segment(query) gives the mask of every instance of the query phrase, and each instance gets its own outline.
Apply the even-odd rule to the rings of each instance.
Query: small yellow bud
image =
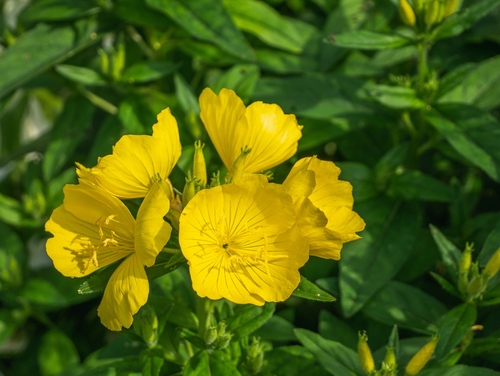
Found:
[[[486,282],[482,276],[474,276],[469,283],[466,290],[468,295],[471,297],[475,297],[479,296],[483,293],[486,286]]]
[[[251,151],[252,150],[247,147],[241,149],[241,152],[229,171],[226,177],[226,182],[229,183],[234,183],[243,177],[244,173],[245,161],[247,156]]]
[[[206,163],[205,162],[203,151],[204,144],[201,143],[201,141],[195,141],[195,149],[193,163],[193,173],[195,178],[199,180],[199,184],[201,188],[205,188],[207,181]]]
[[[483,273],[487,274],[489,279],[493,278],[497,273],[500,269],[500,248],[499,248],[490,259],[487,263],[483,271]]]
[[[441,10],[441,2],[438,0],[429,0],[431,1],[427,3],[427,7],[426,7],[424,20],[427,25],[431,25],[439,22]]]
[[[393,369],[395,368],[397,364],[396,362],[395,351],[394,347],[387,347],[386,350],[386,354],[384,360],[385,366],[389,369]]]
[[[405,369],[405,376],[413,376],[419,373],[422,369],[427,363],[433,354],[435,350],[439,337],[436,335],[434,335],[431,340],[418,351],[411,359],[407,365]]]
[[[398,0],[398,7],[400,16],[403,22],[407,25],[411,26],[415,25],[416,21],[416,18],[415,13],[413,9],[407,0]]]
[[[468,285],[469,279],[469,274],[472,261],[472,252],[474,251],[473,244],[467,243],[464,251],[461,257],[459,267],[458,286],[460,293],[465,293]]]
[[[359,338],[357,346],[358,355],[360,363],[362,367],[367,373],[371,373],[375,368],[374,360],[370,349],[367,343],[368,338],[366,332],[360,333],[362,332],[358,333]]]
[[[198,193],[200,189],[199,180],[194,177],[189,173],[183,190],[182,201],[183,207],[187,207],[186,206],[193,197],[194,197],[196,193]]]
[[[459,1],[457,0],[447,0],[444,4],[443,14],[443,18],[445,18],[451,15],[455,12]]]

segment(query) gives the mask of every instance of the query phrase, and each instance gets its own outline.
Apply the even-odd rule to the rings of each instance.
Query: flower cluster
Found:
[[[286,300],[301,281],[299,270],[312,256],[339,260],[342,244],[360,238],[356,233],[364,229],[365,223],[353,210],[352,186],[347,182],[339,180],[340,169],[333,164],[313,157],[301,159],[295,164],[283,184],[270,183],[269,174],[261,173],[280,164],[295,155],[302,130],[294,115],[286,115],[278,105],[255,102],[247,107],[233,91],[224,89],[217,95],[206,88],[200,96],[201,117],[208,134],[228,171],[222,185],[217,173],[208,185],[202,142],[196,142],[192,176],[187,179],[182,199],[175,192],[168,178],[181,154],[177,122],[168,109],[161,112],[150,136],[134,135],[123,136],[114,147],[112,154],[99,159],[96,167],[88,168],[78,164],[79,185],[66,185],[64,203],[54,211],[45,228],[54,235],[47,242],[47,252],[60,272],[66,276],[82,277],[122,259],[108,282],[98,313],[103,324],[110,329],[119,330],[132,324],[133,316],[147,301],[150,287],[144,267],[151,267],[169,239],[172,231],[178,231],[180,249],[188,262],[193,288],[199,296],[214,299],[225,298],[235,303],[262,305],[268,301],[276,302]],[[122,200],[144,198],[134,218]]]

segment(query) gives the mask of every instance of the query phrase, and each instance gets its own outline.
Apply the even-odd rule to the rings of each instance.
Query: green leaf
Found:
[[[183,371],[182,375],[187,376],[203,376],[210,375],[239,376],[240,374],[231,360],[228,355],[220,350],[216,350],[212,352],[204,350],[195,354],[190,358]]]
[[[159,376],[162,368],[165,362],[163,355],[163,351],[159,349],[149,349],[142,352],[140,357],[142,365],[142,376]]]
[[[164,15],[156,11],[151,9],[146,6],[145,0],[115,0],[113,3],[113,10],[116,15],[129,23],[136,25],[148,27],[164,28],[167,25],[171,24],[170,19]]]
[[[456,280],[458,273],[458,268],[460,261],[462,253],[459,249],[444,236],[437,228],[430,224],[429,227],[432,235],[438,247],[443,262],[452,280]]]
[[[417,239],[420,216],[418,209],[414,204],[401,203],[381,198],[376,198],[359,203],[355,209],[366,222],[366,230],[360,234],[362,238],[354,242],[346,244],[343,249],[340,267],[339,283],[341,294],[341,304],[344,315],[348,317],[359,311],[374,294],[396,275],[399,270],[406,261]]]
[[[472,26],[478,21],[489,13],[499,5],[500,5],[500,0],[479,0],[474,2],[459,13],[448,18],[440,25],[436,28],[433,34],[433,39],[437,40],[451,37],[459,35]]]
[[[241,32],[237,29],[226,10],[224,8],[221,0],[199,0],[195,1],[189,0],[146,0],[146,4],[154,9],[156,9],[167,15],[193,37],[198,39],[212,42],[227,52],[242,59],[252,61],[255,59],[254,54]]]
[[[180,105],[185,113],[193,113],[199,116],[200,110],[198,99],[193,92],[191,88],[184,79],[181,75],[176,73],[174,76],[174,82],[176,91],[176,95]]]
[[[38,362],[42,376],[50,376],[59,374],[63,371],[72,367],[79,363],[79,356],[75,346],[71,340],[61,330],[54,329],[43,336],[38,355]]]
[[[379,85],[369,84],[366,88],[368,94],[375,100],[387,107],[395,109],[418,109],[424,107],[426,103],[416,97],[416,92],[414,89],[405,87],[397,86]]]
[[[260,77],[260,70],[257,65],[249,64],[237,64],[225,72],[211,87],[214,92],[217,93],[223,88],[234,90],[238,95],[241,98],[245,101],[251,96]]]
[[[335,298],[321,289],[316,285],[308,280],[303,276],[301,276],[300,283],[294,291],[292,295],[306,299],[311,300],[326,302],[331,302],[336,300]]]
[[[495,181],[500,182],[500,150],[498,146],[500,143],[500,125],[496,119],[491,115],[475,107],[460,103],[443,104],[427,112],[426,116],[428,120],[436,129],[451,145],[456,151],[470,162],[485,172]]]
[[[405,37],[394,34],[386,34],[365,30],[347,32],[334,36],[330,42],[337,46],[347,48],[369,50],[375,50],[399,48],[413,43],[412,40]]]
[[[389,325],[398,325],[399,327],[409,329],[419,333],[430,334],[437,332],[438,326],[436,325],[438,321],[446,312],[446,308],[440,301],[429,295],[419,289],[403,283],[395,281],[390,281],[376,293],[364,307],[363,312],[369,317],[373,319]]]
[[[287,346],[285,347],[279,347],[265,352],[265,361],[262,369],[259,374],[268,375],[304,376],[324,376],[325,372],[324,368],[319,364],[313,354],[303,347],[301,346]]]
[[[160,78],[170,74],[174,72],[179,66],[179,64],[166,61],[149,61],[135,64],[125,70],[121,79],[125,82],[132,83],[143,83],[153,81]]]
[[[478,258],[481,266],[485,266],[486,264],[493,255],[500,247],[500,220],[498,220],[495,225],[495,226],[489,234],[479,254]]]
[[[315,57],[306,55],[297,55],[290,53],[272,50],[260,49],[255,51],[258,64],[263,69],[275,73],[287,74],[294,73],[312,72],[317,71],[318,65]]]
[[[421,376],[499,376],[500,372],[495,371],[487,368],[466,366],[464,365],[456,365],[452,367],[436,368],[422,371],[417,375]]]
[[[85,0],[74,0],[70,1],[64,0],[42,0],[31,4],[24,10],[20,16],[20,20],[27,23],[37,23],[43,21],[57,21],[70,20],[84,17],[99,12],[100,8],[94,4],[96,2]]]
[[[459,85],[476,69],[477,65],[476,63],[466,63],[459,66],[441,78],[439,82],[439,86],[438,91],[436,95],[437,98],[441,98],[441,97],[457,87]]]
[[[300,342],[310,351],[315,355],[318,360],[329,373],[338,376],[366,376],[366,375],[359,362],[358,356],[356,352],[335,341],[330,341],[323,338],[318,334],[304,329],[295,329],[295,333]]]
[[[500,65],[500,55],[483,61],[472,68],[470,64],[461,67],[467,74],[460,83],[450,90],[439,99],[440,103],[449,102],[462,102],[482,108],[486,110],[492,110],[500,104],[500,72],[498,68]]]
[[[12,309],[0,308],[0,344],[2,344],[8,340],[25,322],[28,318],[30,313],[25,310],[21,309]]]
[[[95,108],[89,101],[82,101],[81,97],[76,96],[68,99],[65,103],[64,109],[54,125],[54,128],[52,132],[51,141],[45,153],[42,168],[44,180],[47,182],[51,181],[63,168],[72,156],[74,151],[84,136],[85,136],[95,110]]]
[[[353,195],[356,203],[369,199],[377,195],[378,191],[375,180],[375,177],[371,169],[361,163],[353,162],[340,162],[336,165],[341,168],[341,172],[340,179],[347,181],[353,185]]]
[[[453,189],[434,177],[426,175],[419,171],[408,171],[399,175],[395,175],[392,179],[388,191],[388,195],[410,200],[416,200],[442,202],[451,202],[453,199]]]
[[[380,68],[388,68],[401,63],[415,58],[418,54],[418,50],[416,46],[410,45],[411,46],[400,47],[402,48],[382,50],[376,53],[373,58],[371,62],[375,65]],[[441,88],[442,81],[440,81],[440,86]]]
[[[224,0],[224,5],[239,28],[244,31],[254,35],[269,46],[289,51],[293,53],[301,53],[311,39],[320,33],[313,26],[297,19],[290,19],[283,16],[277,11],[262,1],[246,0],[233,1],[231,0]]]
[[[447,280],[438,274],[431,271],[430,273],[433,278],[439,283],[442,288],[454,296],[460,299],[462,299],[461,295],[453,284],[452,284]]]
[[[476,321],[477,311],[475,306],[471,304],[466,303],[454,308],[446,314],[442,322],[438,333],[440,337],[436,347],[435,353],[438,360],[441,360],[448,356],[453,349],[462,341]]]
[[[321,310],[319,316],[318,333],[326,339],[338,342],[351,349],[356,350],[358,341],[358,335],[354,329],[345,321],[325,310]]]
[[[84,85],[91,86],[102,86],[107,84],[106,80],[98,73],[91,69],[84,67],[75,66],[71,65],[65,65],[61,64],[57,66],[56,65],[55,70],[63,76],[75,82],[80,83]]]
[[[157,114],[151,107],[146,97],[136,94],[127,97],[120,105],[118,111],[118,117],[127,133],[134,134],[146,134],[151,133],[151,126],[156,123],[156,118]]]
[[[275,303],[266,303],[263,307],[259,307],[251,305],[240,305],[235,308],[235,314],[227,320],[228,329],[231,331],[236,339],[245,337],[252,333],[266,323],[272,316],[275,310]]]
[[[283,341],[287,342],[296,340],[293,330],[294,330],[294,325],[284,318],[274,315],[261,327],[254,332],[253,335],[260,338],[261,340],[276,341]]]
[[[0,290],[5,290],[11,288],[15,289],[15,288],[20,287],[23,281],[23,270],[26,257],[23,243],[20,237],[8,226],[0,222],[0,232],[2,235],[2,241],[0,244]]]
[[[40,24],[20,37],[14,45],[6,49],[1,56],[0,61],[0,72],[9,72],[9,74],[0,75],[0,98],[15,88],[21,85],[56,64],[75,54],[75,53],[93,43],[97,42],[99,38],[95,31],[95,25],[91,23],[86,24],[83,23],[76,25],[81,27],[78,34],[73,27],[67,26],[58,28],[54,28],[44,24]]]

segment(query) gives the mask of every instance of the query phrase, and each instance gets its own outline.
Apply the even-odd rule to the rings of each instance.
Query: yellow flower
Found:
[[[251,152],[246,159],[244,172],[249,173],[260,172],[271,168],[287,160],[296,153],[298,141],[302,137],[301,130],[294,115],[285,115],[280,107],[275,104],[265,104],[261,102],[256,102],[246,107],[233,90],[222,89],[218,96],[208,88],[202,92],[200,98],[201,118],[213,143],[226,167],[230,169],[244,147],[251,148]]]
[[[287,192],[292,196],[297,212],[297,222],[303,236],[309,241],[310,255],[340,260],[340,251],[344,243],[358,239],[360,237],[355,233],[364,230],[365,224],[361,217],[352,210],[353,204],[352,188],[351,184],[345,181],[337,180],[341,170],[332,162],[322,161],[314,157],[300,159],[294,166],[283,184]]]
[[[228,184],[201,191],[192,199],[181,214],[179,240],[183,254],[188,260],[193,287],[199,296],[214,299],[225,298],[236,303],[262,305],[267,301],[283,301],[290,296],[300,281],[299,269],[308,260],[308,245],[297,229],[293,204],[289,195],[273,186],[258,179],[246,181],[245,186]]]
[[[77,163],[77,173],[81,180],[87,180],[99,186],[118,198],[128,199],[145,197],[157,176],[166,180],[180,157],[181,151],[177,122],[167,107],[158,116],[158,121],[153,127],[153,136],[139,135],[131,135],[123,136],[114,147],[112,154],[99,159],[97,166],[89,169]]]
[[[160,181],[154,184],[142,204],[135,219],[125,205],[118,199],[91,183],[83,181],[78,185],[66,185],[64,189],[65,198],[63,204],[54,210],[45,227],[54,237],[47,240],[46,248],[49,256],[53,261],[55,268],[65,276],[74,277],[82,277],[119,260],[125,258],[115,271],[107,284],[98,312],[102,323],[111,330],[120,330],[122,326],[129,328],[133,321],[132,317],[147,300],[149,292],[149,283],[143,266],[153,266],[156,257],[170,237],[171,226],[163,220],[163,216],[168,212],[170,205]]]

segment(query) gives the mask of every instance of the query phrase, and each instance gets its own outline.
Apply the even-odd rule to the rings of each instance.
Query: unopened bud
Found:
[[[464,251],[462,254],[459,265],[458,288],[461,293],[465,293],[469,282],[469,274],[472,261],[472,252],[474,251],[473,244],[467,243]]]
[[[241,149],[241,152],[229,171],[226,177],[226,183],[235,183],[243,177],[245,170],[244,172],[246,158],[251,151],[252,150],[247,147]]]
[[[415,13],[413,9],[407,0],[399,0],[398,3],[398,7],[400,16],[403,22],[407,25],[411,26],[415,25],[416,21],[416,18]]]
[[[206,165],[204,156],[203,151],[204,144],[202,144],[200,140],[195,142],[195,147],[193,163],[193,173],[195,178],[199,180],[200,188],[205,188],[207,182],[207,178]]]
[[[204,338],[206,344],[209,345],[213,344],[217,339],[218,335],[217,334],[217,328],[215,327],[210,327],[205,331]]]
[[[500,248],[499,248],[488,261],[483,271],[484,274],[487,274],[488,278],[489,279],[493,278],[497,273],[500,269]]]
[[[217,173],[213,173],[211,180],[210,187],[211,188],[215,187],[220,186],[220,173],[218,170]]]
[[[371,373],[375,368],[374,360],[370,349],[367,343],[368,338],[366,332],[360,333],[362,332],[358,333],[359,338],[357,346],[358,355],[360,363],[362,367],[367,373]]]
[[[443,18],[445,18],[451,15],[456,11],[459,0],[446,0],[444,4],[443,14]]]
[[[440,0],[429,0],[431,1],[427,3],[427,7],[426,7],[424,20],[427,25],[431,25],[439,22],[441,10],[441,4]]]
[[[225,322],[219,322],[217,326],[217,339],[214,344],[215,348],[222,349],[226,348],[229,344],[232,338],[232,334],[228,332],[226,332],[226,326]]]
[[[474,276],[469,283],[466,290],[469,297],[474,298],[480,296],[484,291],[486,287],[487,282],[487,278],[485,273],[484,275]]]
[[[386,354],[384,360],[384,362],[387,368],[393,370],[397,366],[394,347],[387,347],[386,350]]]
[[[411,359],[407,365],[405,369],[405,376],[413,376],[419,373],[427,363],[433,354],[435,350],[439,337],[436,335],[434,335],[431,340],[418,351]]]
[[[415,8],[415,13],[420,14],[423,10],[425,2],[425,0],[413,0],[414,10]]]
[[[247,367],[252,374],[257,374],[260,370],[262,366],[264,358],[264,353],[261,345],[258,339],[254,337],[251,344],[248,349],[247,356],[247,362],[246,360]]]
[[[187,207],[186,206],[189,202],[195,195],[195,194],[199,192],[200,188],[199,181],[189,173],[188,172],[188,177],[186,178],[186,182],[183,191],[182,201],[183,207]]]

